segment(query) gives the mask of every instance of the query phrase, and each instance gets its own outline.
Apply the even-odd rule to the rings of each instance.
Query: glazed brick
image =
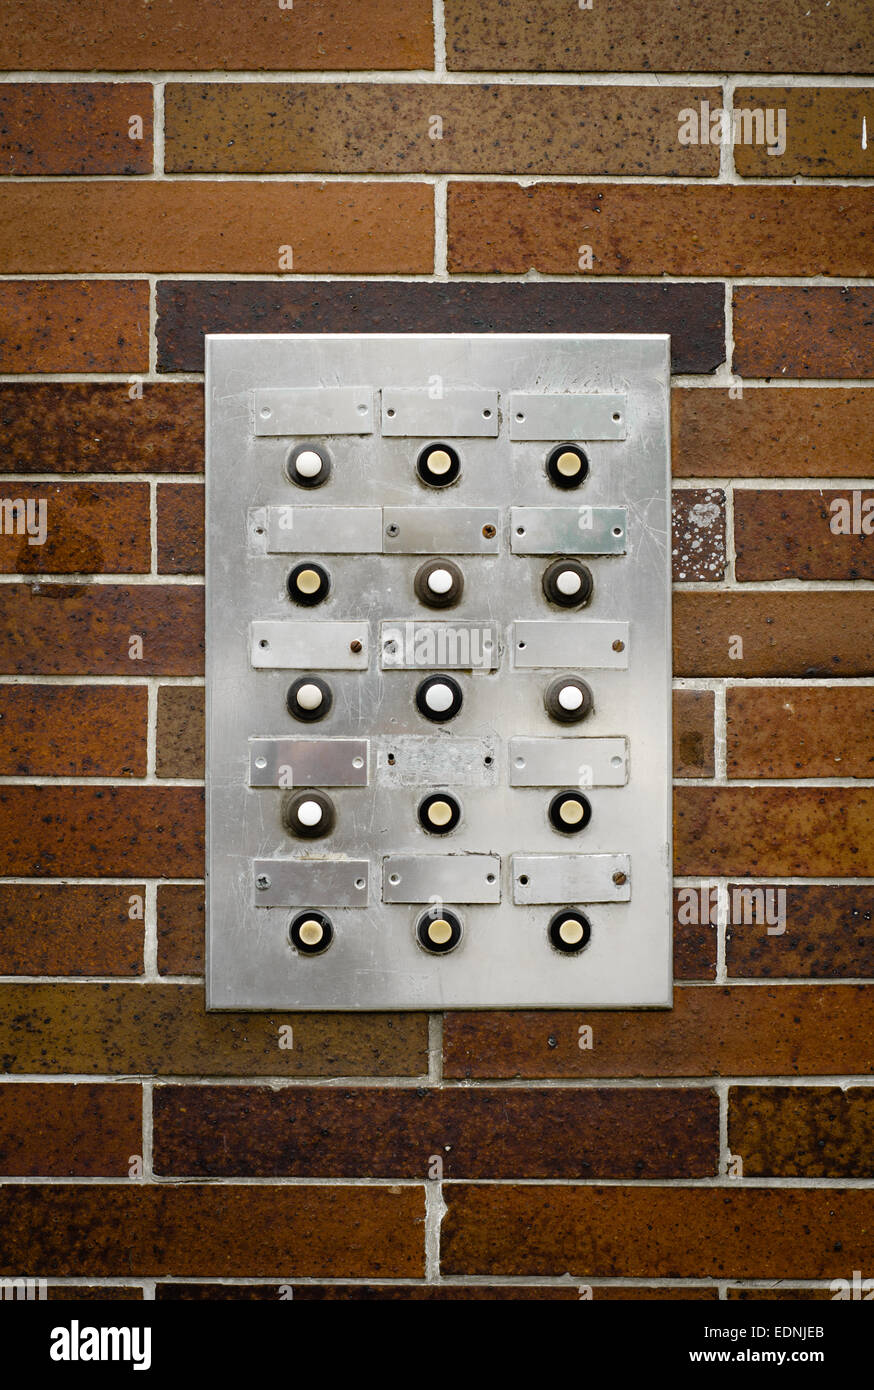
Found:
[[[675,776],[684,778],[695,777],[713,777],[715,773],[714,730],[714,692],[706,690],[678,690],[673,692],[673,768]]]
[[[487,1284],[337,1284],[255,1284],[159,1283],[155,1287],[155,1300],[276,1302],[281,1297],[289,1297],[279,1291],[291,1289],[292,1301],[542,1301],[580,1301],[580,1287],[566,1283],[553,1285]],[[593,1301],[633,1301],[713,1300],[718,1297],[718,1288],[684,1285],[666,1286],[590,1285]]]
[[[436,1157],[446,1178],[715,1177],[719,1151],[718,1098],[712,1090],[563,1089],[559,1091],[489,1089],[411,1090],[297,1088],[170,1086],[154,1090],[154,1170],[161,1176],[429,1177]]]
[[[0,727],[4,731],[0,747],[0,776],[75,776],[142,777],[146,776],[148,698],[145,686],[26,685],[0,685]]]
[[[0,282],[0,370],[4,373],[31,372],[126,372],[147,371],[149,363],[149,286],[144,281],[20,281]],[[61,241],[69,234],[66,226],[57,232]],[[25,185],[8,185],[4,192],[4,201],[12,188]]]
[[[708,895],[701,899],[701,889],[696,889],[696,920],[692,922],[688,920],[691,914],[686,905],[687,900],[682,897],[683,890],[675,888],[673,894],[673,971],[675,980],[715,980],[717,960],[717,938],[715,904]]]
[[[158,970],[161,975],[202,975],[204,970],[205,910],[204,886],[200,884],[159,884],[157,892],[157,926]]]
[[[38,583],[0,585],[0,672],[15,674],[199,675],[203,673],[203,588],[189,585],[104,585]],[[131,646],[131,637],[142,638],[142,658],[136,657],[137,646]]]
[[[811,187],[676,186],[661,184],[580,185],[542,183],[526,188],[516,184],[461,182],[448,185],[448,267],[450,272],[523,274],[532,268],[546,274],[579,274],[580,246],[590,246],[593,263],[586,275],[744,275],[867,274],[870,268],[869,246],[874,225],[874,192],[869,188]]]
[[[0,883],[0,975],[130,976],[143,974],[144,915],[145,889],[144,884],[56,884]]]
[[[756,377],[787,376],[801,378],[867,378],[874,375],[874,333],[870,330],[874,308],[874,289],[867,287],[837,287],[737,286],[733,291],[734,343],[733,371],[743,376]]]
[[[640,1187],[474,1185],[461,1183],[443,1191],[449,1209],[441,1228],[441,1267],[444,1275],[569,1275],[581,1277],[756,1278],[830,1278],[854,1268],[868,1269],[874,1256],[874,1193],[860,1190]]]
[[[671,394],[672,464],[674,477],[814,477],[870,477],[871,469],[869,440],[874,428],[874,394],[865,388],[744,388],[741,398],[731,397],[726,389],[673,389]]]
[[[315,281],[261,282],[160,281],[158,285],[158,366],[161,371],[202,371],[204,362],[203,333],[374,332],[438,332],[623,332],[670,333],[674,372],[712,372],[724,359],[724,293],[722,285],[677,283],[667,285],[636,283],[582,284],[452,282],[448,283]]]
[[[874,1173],[870,1139],[874,1114],[874,1090],[865,1088],[749,1086],[729,1089],[729,1147],[732,1154],[741,1157],[745,1177],[799,1177],[870,1178]]]
[[[205,1012],[203,987],[182,984],[0,983],[0,1060],[6,1072],[27,1074],[60,1073],[177,1076],[376,1076],[418,1075],[427,1072],[427,1020],[423,1014],[300,1014]],[[280,1047],[280,1027],[292,1027],[293,1048]]]
[[[870,872],[874,847],[874,788],[814,787],[699,787],[687,784],[674,790],[674,872],[681,875],[817,876],[858,877]]]
[[[713,0],[691,6],[649,9],[644,23],[636,0],[611,0],[584,11],[555,0],[529,0],[512,5],[486,0],[474,7],[465,0],[446,0],[447,67],[451,71],[655,71],[774,72],[857,73],[871,71],[874,49],[866,7],[857,0],[837,0],[825,11],[802,8],[788,0],[746,0],[742,7],[727,7]]]
[[[48,1177],[128,1177],[132,1158],[142,1154],[142,1095],[140,1086],[88,1084],[0,1083],[0,1173],[4,1176]]]
[[[67,0],[62,26],[52,16],[34,9],[28,0],[6,0],[0,18],[0,51],[9,70],[34,69],[45,71],[232,70],[304,70],[416,69],[434,66],[431,0],[397,0],[387,12],[379,0],[313,0],[282,11],[273,0],[248,0],[244,24],[235,0],[216,0],[210,6],[208,24],[198,0],[153,0],[133,25],[127,0],[104,0],[96,10],[91,0]]]
[[[421,1185],[395,1188],[366,1186],[134,1185],[99,1184],[52,1186],[37,1184],[0,1189],[0,1272],[15,1275],[22,1267],[44,1276],[122,1276],[129,1277],[198,1276],[206,1269],[218,1276],[275,1276],[290,1268],[301,1277],[422,1277],[424,1273],[424,1197]]]
[[[751,778],[840,777],[874,777],[874,687],[734,687],[726,691],[727,733],[727,764],[729,777]]]
[[[719,150],[715,145],[679,145],[677,109],[705,100],[718,107],[720,88],[604,87],[378,83],[169,83],[165,90],[165,167],[168,172],[295,173],[309,172],[575,174],[716,176],[719,170]],[[442,118],[442,138],[431,138],[433,116]]]
[[[157,743],[156,772],[159,777],[203,779],[205,754],[204,687],[161,686],[158,691],[157,714]]]
[[[723,1076],[872,1074],[874,1067],[868,1039],[874,1020],[874,987],[842,985],[732,986],[684,986],[675,990],[673,1010],[451,1012],[444,1016],[444,1068],[446,1077],[458,1079],[576,1077],[666,1077]],[[579,1029],[583,1023],[592,1027],[594,1047],[581,1050]]]
[[[734,147],[735,169],[743,176],[762,178],[785,178],[799,175],[807,177],[871,177],[874,172],[874,148],[863,149],[860,137],[864,118],[869,132],[874,128],[874,91],[870,88],[842,87],[764,87],[754,88],[737,86],[733,103],[736,108],[757,109],[771,108],[785,111],[787,139],[784,153],[769,155],[765,146],[736,143]]]
[[[159,572],[201,575],[204,571],[204,492],[202,486],[184,483],[176,484],[158,484],[156,491],[157,503],[157,543]]]
[[[874,594],[864,591],[831,593],[819,591],[805,592],[712,593],[680,591],[673,596],[673,633],[674,675],[680,677],[848,677],[874,674]]]
[[[203,387],[198,383],[144,383],[139,388],[141,395],[131,397],[129,383],[0,383],[0,473],[203,473]]]
[[[3,273],[60,272],[211,272],[275,273],[293,267],[283,263],[283,248],[291,246],[294,271],[345,273],[425,273],[433,270],[433,189],[427,184],[272,182],[145,181],[124,183],[102,180],[77,183],[16,183],[4,187],[4,220],[0,230],[0,269]]]
[[[31,480],[5,488],[2,500],[4,529],[0,534],[0,572],[56,574],[91,573],[144,573],[150,569],[150,490],[147,483],[42,483]],[[44,540],[40,544],[40,516],[44,517]]]
[[[740,581],[762,582],[774,579],[845,580],[874,578],[874,548],[868,536],[874,531],[874,492],[857,489],[834,491],[807,489],[756,490],[734,489],[735,548],[735,577]]]
[[[0,834],[2,873],[11,876],[154,876],[197,877],[203,874],[204,834],[203,794],[199,788],[177,787],[62,786],[47,784],[0,785]]]
[[[724,577],[726,561],[725,538],[725,493],[720,489],[682,489],[672,493],[672,573],[674,582],[691,581],[721,581]]]
[[[874,933],[871,894],[869,885],[729,884],[730,902],[738,904],[731,912],[733,923],[726,930],[726,959],[728,975],[734,978],[849,978],[874,977]],[[746,909],[744,898],[735,896],[742,890],[764,890]],[[780,916],[785,914],[785,932],[768,934],[766,922],[780,926]]]
[[[143,174],[152,172],[152,88],[150,84],[119,83],[66,83],[16,82],[0,86],[0,174],[18,176]],[[129,121],[135,115],[142,121],[142,138],[131,139]]]

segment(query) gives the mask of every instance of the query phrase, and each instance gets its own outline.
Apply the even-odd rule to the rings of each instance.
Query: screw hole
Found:
[[[492,755],[486,755],[484,758],[484,764],[487,766],[491,766],[493,762],[493,758]]]
[[[524,874],[519,876],[518,882],[525,887],[529,882],[529,876]]]
[[[521,769],[525,767],[526,763],[524,757],[517,757],[515,760],[515,764],[516,768]]]
[[[395,753],[391,752],[387,756],[387,761],[390,766],[394,766],[396,762],[396,757]]]
[[[355,880],[355,888],[359,890],[363,890],[365,886],[365,879],[360,877]]]
[[[488,883],[494,883],[496,878],[495,873],[488,873],[486,880]]]
[[[263,756],[258,756],[255,760],[255,766],[260,770],[266,769],[267,764],[267,759]]]
[[[388,408],[386,412],[388,418],[393,418],[396,412],[394,408]]]
[[[525,528],[521,526],[517,528],[517,534],[520,535],[524,535],[525,533]]]
[[[618,537],[622,535],[622,527],[613,527],[613,535]]]
[[[389,882],[394,885],[400,884],[400,875],[396,873],[392,873],[389,877]]]
[[[357,407],[358,413],[362,415],[366,414],[368,408],[366,403],[360,403]]]
[[[527,645],[525,641],[521,639],[518,643],[518,648],[520,649],[524,649]]]
[[[364,766],[364,761],[363,757],[358,756],[354,758],[352,764],[354,768],[359,769]]]
[[[525,417],[524,412],[518,412],[515,417],[517,421],[524,421]]]
[[[264,535],[264,528],[259,526],[255,528],[255,535]]]
[[[267,639],[262,638],[259,642],[259,647],[263,649],[267,649],[269,647],[269,643]]]
[[[492,413],[490,409],[484,409],[482,413],[483,417],[487,419],[491,417],[491,413]]]
[[[621,414],[617,412],[613,414],[612,419],[618,423],[621,419]]]
[[[272,412],[269,407],[261,407],[260,414],[263,419],[266,419],[270,417]]]

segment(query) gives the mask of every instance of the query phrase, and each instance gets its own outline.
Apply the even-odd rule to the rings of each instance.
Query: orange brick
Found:
[[[152,90],[151,84],[125,83],[66,83],[16,82],[0,85],[0,173],[19,176],[144,174],[153,171]],[[140,117],[140,125],[130,123],[134,117]]]
[[[149,288],[144,281],[20,281],[0,282],[0,371],[7,373],[30,372],[132,372],[148,370]],[[60,233],[62,241],[69,230],[65,227]],[[4,195],[12,188],[23,185],[8,185]]]

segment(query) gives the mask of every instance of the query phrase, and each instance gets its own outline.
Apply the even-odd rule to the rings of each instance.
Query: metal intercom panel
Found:
[[[207,809],[208,1003],[210,1008],[349,1010],[538,1006],[666,1006],[671,1004],[669,341],[664,335],[385,335],[207,336]]]

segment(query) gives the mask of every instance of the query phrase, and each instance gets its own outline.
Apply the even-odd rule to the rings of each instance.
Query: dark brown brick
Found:
[[[203,387],[198,383],[146,383],[137,388],[124,383],[15,383],[0,384],[0,473],[198,473],[203,471]],[[132,398],[131,390],[142,392]]]
[[[202,778],[204,774],[205,742],[204,703],[204,689],[200,687],[183,687],[161,686],[158,693],[157,718],[157,753],[156,772],[159,777],[188,778]]]
[[[709,884],[702,889],[696,889],[694,901],[683,895],[687,890],[674,888],[673,966],[674,980],[715,980],[717,960],[716,896],[709,896]]]
[[[29,482],[6,487],[0,500],[4,528],[0,532],[0,573],[144,573],[150,569],[150,490],[147,483]]]
[[[9,776],[145,776],[147,752],[147,691],[145,686],[45,686],[29,685],[0,685],[0,774]]]
[[[874,547],[868,537],[874,532],[874,492],[857,489],[834,491],[806,489],[759,490],[734,489],[735,546],[735,577],[740,581],[760,582],[775,579],[795,578],[808,580],[874,578]]]
[[[874,1174],[871,1135],[874,1118],[874,1090],[865,1088],[749,1086],[729,1089],[729,1151],[742,1159],[744,1177],[802,1177],[869,1178]]]
[[[204,836],[203,794],[199,788],[177,787],[62,786],[47,784],[0,785],[0,836],[2,873],[13,876],[149,876],[200,877],[203,872]]]
[[[175,484],[168,483],[157,486],[157,534],[158,566],[159,572],[199,575],[204,573],[204,492],[202,486],[187,483]]]
[[[834,1296],[828,1285],[817,1288],[797,1288],[787,1287],[781,1284],[781,1287],[744,1289],[728,1287],[727,1292],[727,1300],[752,1302],[765,1301],[816,1301],[831,1300]]]
[[[700,777],[712,778],[715,774],[714,731],[714,692],[707,690],[674,690],[673,695],[673,765],[674,775],[681,778]]]
[[[444,1190],[449,1209],[441,1228],[441,1268],[446,1275],[569,1275],[583,1277],[830,1278],[856,1268],[867,1269],[874,1257],[874,1193],[858,1190],[618,1187],[533,1185],[527,1186],[457,1184]]]
[[[675,388],[671,393],[673,474],[677,477],[870,477],[871,468],[869,438],[874,428],[874,394],[865,388],[745,388],[740,398],[731,397],[726,389]]]
[[[780,884],[730,884],[731,922],[726,931],[726,961],[730,978],[849,978],[874,977],[874,913],[869,886]],[[768,932],[767,924],[779,927],[785,915],[785,932]],[[764,890],[759,897],[748,898],[757,889]]]
[[[145,885],[141,884],[54,884],[0,883],[0,975],[126,976],[143,974],[143,956]]]
[[[678,109],[704,99],[717,107],[721,92],[715,87],[679,88],[485,84],[311,83],[169,83],[165,90],[165,167],[169,172],[296,173],[308,172],[578,174],[715,176],[720,168],[718,146],[678,144]],[[433,116],[442,118],[442,138],[431,138]]]
[[[202,987],[182,984],[0,983],[0,1061],[7,1072],[184,1076],[416,1076],[428,1071],[426,1015],[414,1013],[299,1014],[206,1012]],[[280,1028],[293,1029],[293,1048],[280,1047]]]
[[[424,1197],[421,1185],[392,1188],[383,1186],[121,1185],[50,1185],[0,1187],[0,1272],[15,1274],[23,1267],[46,1276],[198,1276],[206,1269],[218,1276],[280,1276],[289,1268],[302,1277],[422,1277],[424,1273]]]
[[[531,0],[511,5],[489,0],[472,7],[466,0],[448,0],[446,7],[447,65],[450,71],[611,71],[698,72],[861,73],[871,71],[874,49],[866,6],[858,0],[835,0],[826,11],[800,7],[789,0],[747,0],[742,6],[727,7],[712,0],[690,6],[651,9],[644,24],[636,0],[611,0],[584,11],[555,0]]]
[[[572,1091],[484,1089],[410,1090],[299,1088],[168,1086],[154,1091],[155,1173],[165,1176],[432,1177],[438,1161],[446,1178],[574,1177],[700,1177],[716,1175],[719,1149],[718,1099],[714,1091],[702,1089],[658,1090],[584,1088]]]
[[[861,137],[864,119],[869,133],[874,127],[874,91],[870,88],[846,87],[735,87],[734,108],[752,110],[770,108],[784,111],[787,136],[786,149],[782,154],[771,154],[765,145],[736,143],[734,149],[735,168],[743,177],[785,178],[797,175],[808,177],[871,177],[874,172],[874,146],[869,138],[867,149],[863,146]]]
[[[141,1288],[116,1284],[88,1285],[76,1284],[54,1285],[49,1283],[47,1291],[48,1301],[143,1301],[143,1292]]]
[[[19,280],[0,282],[0,371],[5,373],[32,372],[128,372],[147,371],[149,363],[149,287],[145,281]],[[66,228],[58,234],[64,239]]]
[[[674,372],[712,372],[724,359],[724,290],[718,283],[503,284],[497,283],[332,282],[170,281],[158,283],[158,346],[159,371],[203,371],[203,334],[225,332],[408,332],[412,323],[418,332],[629,332],[670,333]]]
[[[144,174],[153,171],[152,86],[146,83],[65,83],[13,82],[0,86],[0,173],[19,176]],[[131,117],[140,117],[143,132],[139,138],[131,139]]]
[[[748,275],[867,274],[870,267],[868,249],[874,229],[874,195],[870,189],[840,187],[636,184],[537,184],[533,186],[465,181],[448,185],[448,267],[450,272],[523,274],[532,268],[546,274],[577,275],[582,245],[590,248],[593,266],[584,275]]]
[[[274,0],[248,0],[244,24],[234,0],[216,0],[211,5],[207,24],[199,0],[153,0],[132,25],[128,0],[103,0],[98,10],[90,0],[68,0],[61,26],[49,14],[35,10],[29,0],[6,0],[0,18],[0,49],[10,70],[75,71],[295,70],[299,71],[433,68],[434,55],[431,0],[397,0],[388,12],[379,0],[311,0],[283,11]]]
[[[220,1301],[274,1301],[292,1296],[295,1301],[580,1301],[580,1286],[566,1283],[550,1285],[490,1284],[328,1284],[220,1284],[175,1282],[156,1284],[155,1300]],[[590,1285],[593,1300],[601,1301],[701,1299],[712,1300],[718,1298],[718,1288],[684,1285],[664,1287],[619,1285]]]
[[[874,375],[874,333],[871,326],[874,313],[874,289],[867,287],[736,286],[733,293],[734,344],[733,370],[744,377],[867,378]]]
[[[679,677],[848,677],[874,674],[874,592],[799,592],[716,593],[680,591],[673,596],[674,674]],[[735,639],[742,639],[742,650]]]
[[[161,975],[202,975],[204,970],[205,900],[203,885],[175,884],[159,884],[157,892],[157,920],[158,970]]]
[[[674,582],[693,581],[721,581],[724,577],[726,560],[725,537],[725,493],[720,489],[682,489],[672,493],[672,570]]]
[[[198,675],[203,673],[203,588],[189,585],[96,585],[91,584],[36,583],[0,585],[0,673],[18,674]],[[137,658],[133,637],[142,639],[142,658]]]
[[[870,687],[734,687],[726,691],[728,776],[742,778],[874,777],[874,690]]]
[[[447,1078],[643,1077],[798,1075],[872,1075],[874,1065],[868,1040],[874,1021],[874,987],[845,985],[715,986],[683,986],[675,990],[673,1010],[578,1011],[452,1012],[444,1017],[444,1065]],[[579,1029],[583,1023],[592,1027],[594,1047],[581,1050]]]
[[[133,1159],[143,1154],[142,1088],[134,1085],[0,1083],[0,1172],[5,1176],[48,1177],[128,1177]]]

